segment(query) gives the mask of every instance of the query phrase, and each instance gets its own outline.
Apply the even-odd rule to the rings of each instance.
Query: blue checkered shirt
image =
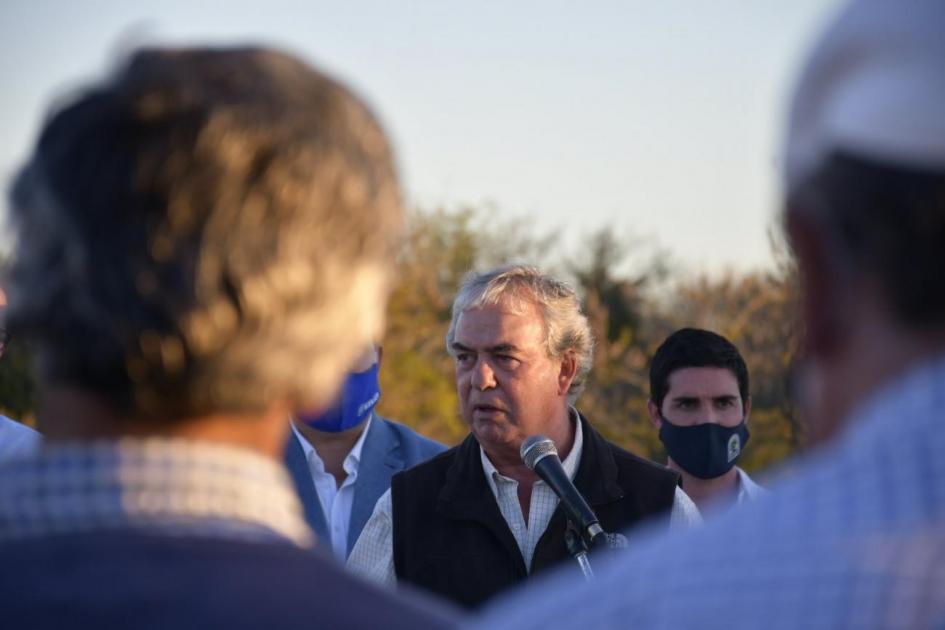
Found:
[[[795,475],[773,486],[771,494],[720,515],[699,529],[662,535],[651,533],[631,539],[628,551],[596,564],[597,580],[589,585],[564,571],[496,603],[472,626],[520,630],[528,628],[699,628],[784,630],[842,628],[945,628],[945,356],[915,369],[865,402],[851,417],[843,438],[798,462]]]
[[[57,535],[101,531],[131,530],[161,535],[213,537],[251,541],[285,541],[305,548],[313,544],[312,533],[303,519],[301,505],[284,468],[277,462],[241,448],[205,442],[162,438],[128,439],[57,445],[51,443],[30,457],[0,465],[0,543]]]

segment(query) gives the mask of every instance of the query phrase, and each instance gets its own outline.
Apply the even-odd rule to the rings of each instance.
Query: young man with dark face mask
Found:
[[[380,399],[379,372],[381,349],[371,343],[348,372],[338,399],[326,411],[298,412],[294,415],[285,460],[304,507],[306,519],[316,534],[318,544],[331,549],[337,560],[344,562],[358,538],[378,499],[390,486],[390,479],[393,474],[419,463],[445,450],[445,446],[420,435],[403,425],[375,415],[374,408]]]
[[[669,456],[668,466],[681,474],[686,492],[702,511],[712,502],[742,502],[756,498],[765,492],[736,464],[749,438],[747,424],[751,406],[747,366],[736,347],[722,336],[706,330],[684,328],[670,335],[658,349],[651,362],[650,372],[651,398],[647,403],[650,417]]]

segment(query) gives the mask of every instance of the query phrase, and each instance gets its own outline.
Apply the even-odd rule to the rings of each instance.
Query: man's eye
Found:
[[[496,355],[495,359],[498,364],[504,367],[513,367],[518,364],[519,360],[515,356],[509,355]]]
[[[456,356],[456,361],[460,364],[469,364],[472,360],[472,355],[469,353],[458,353]]]
[[[724,399],[716,402],[719,408],[730,408],[734,406],[734,400],[730,399]]]

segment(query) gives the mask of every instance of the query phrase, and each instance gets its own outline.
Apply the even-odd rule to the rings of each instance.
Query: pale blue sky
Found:
[[[668,250],[679,267],[690,270],[751,269],[771,264],[767,230],[774,220],[778,195],[777,151],[787,95],[805,49],[839,0],[667,0],[663,2],[452,2],[401,3],[359,0],[340,2],[207,2],[170,0],[163,2],[4,0],[0,7],[0,78],[5,92],[0,108],[0,174],[5,183],[27,153],[51,98],[104,71],[117,52],[134,43],[261,42],[286,47],[344,79],[371,102],[393,135],[409,200],[425,207],[494,204],[508,217],[529,217],[539,231],[562,229],[564,248],[572,254],[583,234],[605,225],[622,235],[643,237]]]

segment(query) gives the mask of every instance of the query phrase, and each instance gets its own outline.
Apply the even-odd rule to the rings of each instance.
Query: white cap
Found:
[[[945,0],[861,0],[851,2],[823,35],[806,63],[792,101],[784,160],[787,191],[791,193],[832,151],[843,150],[861,157],[899,166],[945,170]]]

